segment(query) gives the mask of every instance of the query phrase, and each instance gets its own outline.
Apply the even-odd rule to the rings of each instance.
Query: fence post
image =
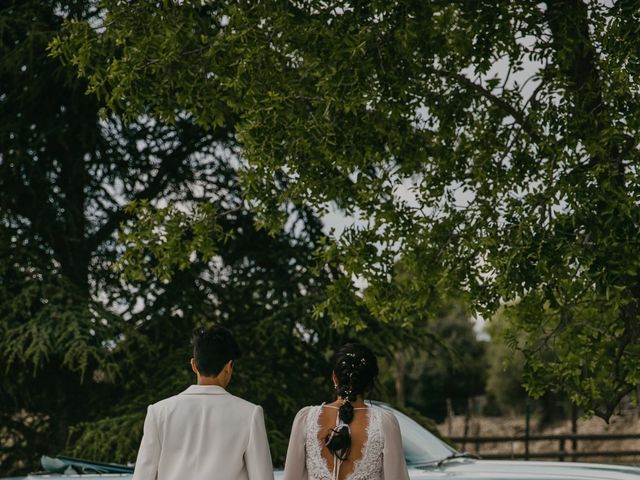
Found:
[[[448,434],[450,437],[452,434],[452,424],[454,412],[453,411],[451,398],[447,398],[446,401],[447,418]]]
[[[577,429],[578,407],[572,403],[572,432],[573,436],[572,443],[572,462],[577,462],[577,442],[578,444],[577,435]]]
[[[463,435],[466,439],[469,435],[469,431],[471,416],[471,399],[469,396],[467,399],[467,403],[465,415],[464,420],[464,431]],[[466,442],[465,442],[462,447],[463,451],[466,450]]]
[[[564,461],[565,457],[565,439],[563,436],[559,441],[559,461]]]
[[[525,412],[525,437],[524,441],[525,445],[524,444],[525,450],[525,460],[529,461],[529,452],[530,430],[530,401],[528,396],[526,397]]]
[[[475,453],[478,454],[480,453],[480,423],[477,421],[475,425],[475,430],[474,435],[476,438],[475,449]]]

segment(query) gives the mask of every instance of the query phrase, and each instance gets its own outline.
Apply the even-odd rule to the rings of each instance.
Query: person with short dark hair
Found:
[[[132,480],[273,480],[273,470],[264,421],[262,408],[247,401],[229,394],[226,389],[231,379],[235,361],[241,357],[240,348],[228,329],[217,326],[207,329],[198,327],[193,334],[193,355],[191,367],[197,378],[197,383],[179,394],[149,406],[144,425],[144,430]]]

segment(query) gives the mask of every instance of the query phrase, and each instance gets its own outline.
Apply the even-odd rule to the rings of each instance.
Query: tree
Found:
[[[412,325],[409,331],[413,337],[405,339],[394,352],[392,364],[383,371],[387,391],[395,391],[395,405],[399,407],[407,406],[411,411],[440,422],[447,415],[447,401],[451,401],[455,411],[466,411],[471,397],[484,393],[485,379],[487,370],[484,342],[479,341],[474,330],[474,321],[467,306],[468,298],[463,292],[452,290],[431,297],[438,304],[432,303],[428,306],[420,305],[420,291],[416,294],[412,267],[401,260],[395,264],[393,288],[398,290],[391,296],[403,300],[400,305],[391,304],[387,307],[396,309],[397,319],[390,325],[397,325],[400,319]],[[378,292],[371,292],[367,289],[364,293],[365,299],[371,294],[378,296]]]
[[[473,321],[462,303],[451,301],[430,324],[429,330],[438,341],[424,342],[413,347],[414,355],[408,355],[406,367],[406,404],[439,423],[447,416],[447,400],[451,401],[454,411],[459,413],[467,411],[470,398],[484,393],[487,370],[485,354],[485,344],[477,339],[473,327]]]
[[[101,3],[102,22],[69,22],[66,35],[53,43],[52,50],[74,64],[89,81],[89,90],[105,96],[111,108],[126,110],[130,119],[149,111],[168,121],[186,110],[202,125],[220,125],[231,115],[238,115],[237,131],[246,161],[242,179],[262,223],[276,229],[284,220],[283,205],[300,203],[320,213],[331,203],[362,220],[325,251],[327,259],[368,282],[381,296],[369,295],[368,306],[383,321],[393,321],[391,273],[398,254],[413,266],[424,304],[438,288],[451,284],[464,288],[487,319],[503,303],[519,311],[519,328],[527,333],[527,387],[534,396],[552,387],[562,390],[587,410],[608,419],[622,397],[640,383],[638,311],[640,297],[638,231],[638,103],[639,7],[637,1],[551,0],[540,2],[441,1],[425,2],[278,2],[123,2],[107,0]],[[325,307],[338,322],[362,326],[343,289],[354,289],[343,281],[331,289]],[[551,344],[558,355],[547,361],[537,352]]]
[[[101,100],[84,94],[88,85],[69,68],[47,54],[46,47],[67,18],[94,18],[93,2],[11,1],[0,6],[0,363],[0,461],[3,475],[34,470],[41,454],[63,452],[104,461],[129,462],[134,460],[147,404],[183,390],[191,381],[189,337],[193,326],[222,322],[234,330],[246,352],[236,371],[232,391],[264,405],[274,456],[282,459],[291,420],[300,404],[322,399],[329,368],[325,356],[343,338],[312,312],[314,304],[322,301],[329,270],[317,271],[313,253],[323,238],[320,222],[304,207],[289,211],[295,228],[270,235],[255,228],[255,222],[242,197],[235,165],[237,150],[232,119],[216,128],[200,128],[187,113],[169,125],[149,116],[125,124],[119,115],[102,111]],[[150,239],[148,244],[128,249],[130,235]],[[126,278],[114,269],[114,264],[128,270]]]
[[[119,222],[126,217],[121,202],[134,198],[151,198],[171,191],[184,196],[183,182],[192,174],[185,167],[206,143],[190,121],[171,128],[148,124],[125,126],[115,118],[100,122],[96,100],[83,94],[87,84],[76,80],[74,73],[55,60],[47,58],[46,45],[61,26],[65,15],[84,11],[84,6],[74,2],[62,6],[55,2],[8,2],[0,10],[1,39],[0,200],[1,259],[0,270],[0,341],[2,376],[0,425],[2,430],[1,461],[6,474],[33,466],[39,454],[46,449],[60,449],[65,445],[71,425],[91,417],[97,407],[109,405],[119,393],[112,381],[123,376],[125,363],[133,360],[121,346],[120,336],[143,348],[146,344],[128,313],[139,292],[122,286],[108,267],[117,250],[115,235]]]
[[[509,323],[503,312],[499,310],[487,325],[487,331],[491,338],[487,348],[487,360],[488,366],[486,390],[488,394],[496,403],[499,411],[503,412],[511,410],[522,411],[526,403],[527,393],[523,387],[524,381],[524,371],[525,359],[521,351],[517,351],[518,340],[509,336]]]
[[[487,331],[491,338],[487,347],[487,359],[488,367],[486,389],[494,413],[516,412],[524,415],[527,408],[539,412],[540,416],[537,423],[537,428],[542,429],[557,420],[565,421],[578,413],[575,407],[564,394],[549,391],[545,392],[534,401],[530,398],[524,387],[526,376],[525,364],[526,360],[522,347],[527,343],[525,332],[518,328],[519,320],[513,317],[520,312],[516,309],[507,309],[501,308],[487,324]],[[552,362],[557,353],[551,348],[547,348],[539,354],[547,362]]]

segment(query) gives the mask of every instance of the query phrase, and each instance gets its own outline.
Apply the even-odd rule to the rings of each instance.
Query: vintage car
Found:
[[[412,480],[564,480],[640,480],[640,467],[587,463],[525,461],[481,460],[470,454],[458,451],[444,442],[410,418],[387,405],[377,404],[382,408],[392,411],[398,419],[402,433],[404,451]],[[50,458],[43,456],[43,465],[45,472],[32,474],[26,477],[13,477],[13,480],[35,480],[43,478],[54,480],[69,479],[71,475],[84,480],[104,480],[108,478],[131,479],[132,467],[89,462],[65,457]],[[275,480],[282,479],[282,471],[275,471]]]

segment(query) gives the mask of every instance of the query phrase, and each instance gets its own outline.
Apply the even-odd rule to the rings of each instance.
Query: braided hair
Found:
[[[347,343],[335,353],[332,361],[333,365],[333,371],[337,380],[337,394],[344,401],[339,410],[339,425],[330,431],[325,440],[325,445],[339,460],[345,460],[349,454],[351,443],[351,436],[349,424],[353,421],[354,411],[351,402],[356,400],[359,395],[363,395],[372,390],[376,378],[378,374],[378,366],[376,357],[368,347],[358,343]]]

